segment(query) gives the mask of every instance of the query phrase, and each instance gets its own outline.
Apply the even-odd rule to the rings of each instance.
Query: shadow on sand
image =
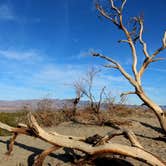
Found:
[[[62,161],[66,163],[69,163],[69,165],[81,166],[88,165],[83,163],[80,165],[81,164],[76,164],[75,165],[74,160],[78,159],[77,160],[81,158],[81,156],[77,154],[71,149],[67,148],[63,148],[64,152],[65,153],[60,154],[57,154],[51,153],[49,156],[57,159]],[[102,157],[102,158],[95,159],[90,165],[97,166],[133,166],[132,164],[127,161],[123,159],[115,158]],[[28,166],[32,166],[34,162],[35,157],[40,154],[43,150],[43,149],[38,148],[29,146],[18,142],[16,140],[15,145],[16,146],[17,146],[33,153],[28,157],[27,162]],[[7,150],[9,147],[9,140],[6,141],[0,140],[0,142],[6,144],[7,146]],[[49,163],[46,164],[49,166],[54,166]]]

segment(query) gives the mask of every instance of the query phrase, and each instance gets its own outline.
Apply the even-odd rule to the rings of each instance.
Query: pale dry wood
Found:
[[[18,135],[18,133],[14,133],[12,138],[10,140],[9,148],[7,152],[5,154],[8,156],[10,156],[12,151],[13,151],[13,149],[14,143]]]
[[[120,97],[121,95],[121,97],[124,96],[131,94],[136,94],[136,92],[134,91],[130,91],[126,92],[121,93]]]
[[[79,141],[85,141],[86,139],[86,137],[76,137],[68,135],[67,136],[65,135],[61,135],[56,132],[49,132],[52,134],[59,137],[59,136],[63,136],[65,138],[74,140]]]
[[[102,54],[98,53],[92,52],[92,55],[96,57],[99,57],[108,61],[114,64],[116,67],[121,73],[129,82],[135,86],[137,85],[135,80],[126,72],[128,71],[124,71],[126,70],[117,62],[111,58]]]
[[[143,28],[144,30],[143,23],[143,19],[138,19],[138,21],[140,25],[139,39],[141,44],[142,44],[143,48],[143,52],[146,58],[150,57],[150,56],[147,50],[147,45],[145,41],[144,41],[142,37],[143,37]]]
[[[120,8],[118,7],[114,4],[114,0],[110,0],[111,5],[110,7],[116,14],[116,18],[113,16],[112,18],[110,13],[106,12],[99,3],[95,6],[101,15],[110,21],[123,31],[126,37],[126,40],[122,40],[122,42],[125,42],[129,44],[131,51],[133,60],[132,67],[132,72],[134,76],[134,77],[128,73],[126,71],[118,62],[107,56],[97,53],[92,53],[93,56],[99,57],[111,63],[111,64],[105,66],[108,67],[118,69],[123,76],[132,84],[135,89],[135,93],[144,103],[146,105],[152,109],[156,115],[159,121],[160,125],[166,135],[166,118],[164,114],[164,112],[159,105],[158,105],[148,97],[144,91],[142,86],[141,83],[141,79],[143,74],[149,65],[153,62],[160,61],[158,60],[163,60],[163,58],[156,58],[157,55],[166,48],[166,32],[164,32],[164,35],[162,39],[162,46],[155,51],[152,55],[149,55],[148,51],[147,50],[147,45],[145,41],[143,39],[143,19],[140,17],[136,17],[135,20],[140,26],[138,34],[138,38],[142,46],[143,51],[145,56],[145,58],[139,70],[137,70],[137,56],[134,39],[132,39],[132,37],[130,33],[126,27],[123,23],[122,9],[123,9],[126,2],[127,1],[122,1],[121,7]]]
[[[38,155],[34,162],[33,166],[42,166],[45,158],[50,154],[55,151],[61,148],[58,146],[53,146],[45,150],[40,154]]]
[[[39,136],[38,137],[56,146],[60,146],[70,148],[79,150],[86,153],[90,155],[96,155],[106,153],[111,153],[120,154],[125,156],[132,157],[139,160],[143,160],[147,163],[151,165],[165,166],[164,162],[159,159],[155,156],[148,152],[140,148],[136,147],[130,147],[125,145],[117,144],[106,144],[98,146],[93,146],[81,141],[72,140],[65,137],[52,135],[52,134],[47,132],[40,127],[34,117],[30,114],[29,115],[29,127],[36,133],[34,134]]]
[[[85,141],[80,141],[72,139],[70,139],[70,137],[58,134],[54,134],[50,132],[47,132],[39,126],[36,120],[31,113],[28,114],[28,118],[29,124],[28,122],[28,127],[27,129],[25,125],[23,128],[15,128],[8,125],[4,125],[3,123],[0,123],[0,128],[19,134],[23,134],[36,137],[45,141],[53,145],[55,147],[52,147],[44,151],[39,158],[42,162],[44,158],[45,158],[47,154],[49,154],[55,150],[59,147],[65,147],[79,150],[91,156],[95,156],[97,155],[110,153],[113,154],[117,154],[125,156],[134,158],[140,160],[142,160],[150,165],[166,166],[165,165],[163,161],[152,154],[146,151],[142,148],[140,148],[139,143],[137,143],[136,139],[130,132],[126,131],[124,132],[128,133],[128,137],[133,147],[128,146],[114,143],[107,143],[103,145],[95,146],[92,145],[84,142]],[[13,137],[14,141],[16,137]],[[12,145],[13,147],[13,142]]]
[[[139,148],[143,149],[143,147],[139,142],[136,136],[133,131],[126,129],[123,128],[119,126],[116,127],[120,129],[118,130],[116,130],[108,133],[101,139],[95,144],[97,145],[101,145],[107,143],[113,138],[116,136],[120,136],[121,135],[123,136],[130,141],[131,145]]]
[[[119,28],[123,31],[126,36],[128,42],[127,42],[129,45],[131,49],[132,57],[133,57],[132,70],[136,80],[139,81],[138,79],[137,64],[137,55],[135,46],[131,36],[129,32],[125,26],[124,27],[123,20],[122,11],[126,2],[127,1],[123,1],[121,6],[120,8],[122,10],[119,10],[119,8],[115,6],[114,4],[114,0],[110,0],[111,4],[111,8],[117,13],[117,16],[119,20],[118,22],[117,19],[111,17],[99,4],[95,6],[100,13],[102,15],[107,19],[108,19],[112,22]]]
[[[85,138],[80,138],[68,136],[61,135],[57,133],[47,132],[40,127],[34,117],[30,113],[28,116],[29,123],[28,126],[24,125],[20,125],[19,127],[15,128],[0,122],[0,128],[7,130],[15,134],[11,140],[9,151],[8,153],[10,154],[13,148],[14,142],[18,134],[23,134],[39,138],[53,145],[53,147],[45,150],[41,153],[36,161],[38,164],[42,164],[45,157],[52,152],[57,149],[61,147],[65,147],[79,150],[83,152],[92,156],[108,153],[117,154],[134,158],[138,160],[141,160],[151,165],[165,166],[164,162],[160,159],[152,154],[143,149],[143,148],[140,144],[135,135],[132,131],[124,130],[118,131],[118,132],[106,135],[100,143],[94,146],[85,142]],[[94,53],[93,55],[104,59],[114,64],[114,68],[118,69],[122,74],[135,88],[135,92],[143,101],[147,105],[155,112],[159,120],[160,124],[166,133],[166,122],[164,114],[162,109],[150,99],[146,95],[143,90],[141,86],[141,77],[148,65],[153,62],[157,60],[153,58],[166,48],[166,31],[162,40],[162,46],[158,49],[150,56],[147,52],[147,48],[146,43],[142,40],[143,28],[143,24],[141,25],[140,32],[139,40],[143,47],[143,51],[146,58],[140,70],[137,72],[137,56],[135,47],[134,42],[129,32],[123,23],[122,11],[127,0],[122,0],[122,4],[120,8],[116,7],[113,0],[110,0],[112,9],[117,13],[116,18],[113,18],[99,5],[96,6],[100,13],[105,17],[110,20],[124,32],[126,36],[129,45],[131,49],[133,60],[132,69],[134,76],[134,78],[126,72],[122,66],[119,63],[108,57],[103,55]],[[128,138],[131,143],[132,147],[124,145],[113,143],[105,143],[109,140],[116,135],[124,135]],[[128,94],[132,94],[129,91]]]

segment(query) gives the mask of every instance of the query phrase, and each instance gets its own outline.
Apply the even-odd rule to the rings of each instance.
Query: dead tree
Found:
[[[99,70],[98,70],[93,67],[87,72],[87,74],[84,79],[83,77],[82,80],[78,81],[77,80],[74,84],[74,86],[77,91],[78,92],[82,94],[82,98],[84,95],[87,99],[88,97],[90,109],[96,114],[98,114],[99,113],[102,101],[104,92],[105,90],[105,85],[101,90],[99,96],[99,100],[97,101],[93,93],[94,79],[96,75],[101,71]]]
[[[68,148],[75,149],[84,153],[89,157],[93,157],[93,158],[97,157],[102,154],[110,154],[121,155],[127,157],[131,157],[135,159],[140,160],[150,165],[155,166],[166,166],[164,162],[160,159],[142,147],[137,138],[133,132],[122,128],[117,126],[118,131],[108,133],[104,136],[99,136],[96,141],[96,136],[92,136],[87,138],[85,137],[77,137],[66,135],[61,135],[56,132],[48,132],[41,128],[32,114],[33,113],[29,113],[27,118],[28,120],[27,125],[20,124],[16,127],[10,126],[1,122],[0,123],[0,128],[8,131],[14,134],[9,146],[9,151],[5,154],[10,155],[13,149],[14,143],[17,137],[22,134],[38,138],[51,144],[52,146],[42,152],[36,159],[33,166],[42,166],[43,161],[47,155],[60,148],[66,147]],[[140,25],[139,35],[140,33],[139,39],[143,47],[145,54],[147,60],[143,62],[143,65],[139,71],[136,70],[137,60],[136,52],[133,39],[131,35],[123,25],[122,15],[122,11],[126,1],[122,0],[122,4],[120,8],[118,8],[114,5],[113,0],[110,0],[111,6],[112,8],[117,14],[116,18],[114,18],[105,12],[105,11],[98,3],[97,8],[101,14],[111,21],[117,26],[124,31],[127,37],[127,42],[130,46],[132,50],[133,60],[133,72],[136,78],[132,78],[122,67],[119,63],[106,56],[96,53],[92,54],[95,56],[99,56],[114,64],[108,67],[113,67],[119,70],[129,81],[135,88],[135,92],[129,92],[124,94],[136,94],[150,107],[154,110],[157,115],[164,130],[166,131],[166,127],[165,118],[163,112],[159,106],[155,104],[147,97],[142,88],[141,83],[141,77],[146,68],[151,62],[156,61],[155,56],[166,47],[166,32],[163,41],[163,46],[157,50],[154,54],[151,55],[147,54],[146,45],[142,38],[142,27],[143,29],[142,19],[136,19]],[[123,136],[129,140],[131,144],[131,146],[114,143],[111,142],[111,139],[117,136]],[[93,140],[95,141],[88,141]]]
[[[163,60],[163,58],[157,58],[156,56],[162,51],[166,48],[166,31],[164,34],[161,47],[157,49],[151,54],[148,52],[147,45],[143,38],[144,21],[142,16],[140,16],[132,18],[132,23],[131,28],[127,28],[123,20],[123,10],[126,3],[126,0],[120,0],[118,1],[122,3],[121,4],[120,6],[115,5],[115,1],[113,0],[105,0],[109,3],[104,7],[103,6],[103,1],[97,1],[96,6],[97,10],[101,16],[102,16],[110,22],[112,23],[119,29],[123,32],[126,38],[127,39],[121,40],[118,41],[121,43],[127,43],[129,46],[131,50],[132,60],[132,70],[133,76],[128,73],[122,66],[122,65],[115,60],[109,57],[102,54],[93,52],[92,55],[96,57],[99,57],[109,62],[109,64],[104,66],[108,68],[113,68],[119,70],[122,75],[127,79],[134,88],[136,90],[123,93],[122,95],[136,94],[143,102],[146,105],[153,110],[156,115],[165,134],[166,134],[166,118],[163,111],[161,107],[149,98],[145,92],[142,86],[141,81],[143,75],[146,70],[151,63]],[[137,41],[139,42],[143,52],[144,56],[144,60],[142,63],[141,67],[138,69],[137,63],[138,59],[138,57],[136,49],[135,44]]]
[[[83,96],[83,92],[79,89],[81,88],[78,88],[78,86],[79,82],[75,82],[74,85],[75,90],[76,94],[76,97],[72,100],[73,106],[72,110],[73,112],[73,117],[75,117],[77,108],[77,104],[78,105],[80,101]]]

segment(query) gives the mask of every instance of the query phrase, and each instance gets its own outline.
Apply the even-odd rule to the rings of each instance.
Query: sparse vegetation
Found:
[[[143,31],[143,18],[140,16],[133,19],[134,23],[131,30],[128,30],[123,22],[123,9],[126,3],[126,0],[120,0],[120,6],[114,3],[114,0],[110,0],[108,4],[103,5],[104,1],[97,1],[96,7],[100,15],[107,19],[124,32],[127,40],[120,40],[120,42],[124,42],[129,44],[131,51],[133,60],[132,67],[132,76],[117,62],[107,56],[97,53],[93,53],[93,56],[99,57],[111,63],[105,67],[114,68],[120,71],[123,76],[133,85],[135,91],[130,91],[122,94],[121,102],[117,104],[114,104],[114,98],[108,99],[108,110],[101,110],[101,106],[104,92],[105,92],[105,87],[101,88],[99,100],[97,103],[95,97],[92,93],[93,79],[97,72],[96,70],[91,70],[88,74],[85,80],[87,85],[85,87],[78,83],[75,84],[75,89],[76,87],[78,96],[73,100],[73,108],[67,108],[59,110],[52,110],[52,101],[49,99],[43,99],[38,104],[37,110],[34,112],[29,112],[26,119],[24,119],[27,112],[4,113],[0,113],[0,128],[4,129],[14,134],[12,138],[11,138],[8,151],[5,155],[10,155],[13,149],[14,143],[18,135],[22,134],[41,139],[52,145],[53,146],[41,152],[35,159],[33,166],[42,166],[45,157],[57,150],[61,148],[67,148],[71,150],[71,155],[74,156],[74,150],[80,151],[85,156],[81,156],[77,161],[77,166],[88,161],[95,161],[100,156],[105,156],[106,154],[123,156],[124,157],[129,157],[153,166],[165,166],[165,162],[157,156],[153,155],[151,151],[148,151],[146,146],[141,145],[135,133],[128,128],[133,123],[127,118],[129,117],[145,114],[147,110],[142,110],[142,114],[138,111],[141,107],[136,110],[134,107],[128,107],[122,104],[127,100],[124,96],[131,94],[136,94],[144,103],[147,106],[155,113],[159,121],[164,134],[166,133],[166,119],[165,114],[161,108],[150,99],[146,95],[142,87],[141,78],[146,69],[150,63],[160,60],[156,58],[156,55],[166,48],[166,31],[162,41],[162,46],[151,55],[148,53],[145,41],[142,39]],[[108,125],[115,129],[103,135],[96,134],[88,136],[79,136],[63,135],[53,131],[48,131],[41,127],[48,127],[71,120],[75,122],[85,124]],[[137,57],[135,44],[138,40],[140,42],[145,58],[140,69],[137,69]],[[82,108],[76,110],[76,107],[83,93],[89,100],[89,106]],[[113,138],[117,138],[120,136],[128,140],[126,144],[116,143],[112,142]],[[143,122],[141,123],[146,126],[155,129],[157,133],[159,130],[152,126]],[[146,136],[147,139],[156,139],[149,136]],[[141,132],[138,136],[144,137]],[[122,125],[127,125],[127,129]],[[17,124],[20,122],[25,124]],[[148,111],[148,116],[150,115]]]
[[[19,124],[17,123],[23,122],[21,123],[25,123],[24,119],[28,119],[26,118],[27,112],[23,111],[17,111],[19,112],[15,112],[9,113],[11,112],[7,113],[9,112],[0,112],[0,121],[4,123],[12,126],[15,127]],[[0,135],[3,136],[7,135],[11,135],[11,133],[5,130],[1,129],[0,130]]]
[[[93,67],[87,72],[87,73],[85,77],[84,77],[80,80],[75,82],[74,84],[74,88],[75,88],[77,93],[80,94],[80,97],[86,97],[88,99],[89,103],[88,111],[89,110],[91,109],[91,112],[97,115],[98,114],[99,114],[101,106],[103,99],[103,95],[105,92],[105,87],[106,89],[105,85],[99,92],[99,99],[97,100],[94,94],[93,89],[94,84],[94,80],[96,76],[100,71],[101,70],[98,70]]]

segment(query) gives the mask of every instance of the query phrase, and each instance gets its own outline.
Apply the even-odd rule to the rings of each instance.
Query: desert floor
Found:
[[[35,157],[44,149],[48,148],[51,146],[45,142],[38,139],[34,138],[28,136],[20,135],[16,140],[12,154],[7,160],[5,153],[7,150],[7,146],[9,142],[10,136],[0,138],[0,166],[31,166],[33,162]],[[153,116],[143,115],[138,117],[136,116],[127,117],[128,120],[130,120],[132,125],[124,125],[122,126],[133,130],[138,137],[138,139],[143,146],[144,146],[146,150],[152,153],[166,161],[166,140],[156,140],[156,138],[162,135],[157,119]],[[97,133],[98,134],[103,135],[110,131],[115,130],[114,128],[103,126],[87,125],[75,124],[71,122],[65,122],[55,127],[49,128],[44,129],[51,131],[56,131],[61,134],[67,135],[80,136],[90,136]],[[53,153],[46,158],[44,162],[44,166],[59,166],[72,165],[72,158],[70,150],[65,148],[57,151]],[[113,138],[112,142],[122,143],[123,144],[130,144],[126,139],[119,137]],[[126,160],[133,164],[137,166],[141,165],[145,165],[144,163],[131,159],[126,158]],[[96,164],[97,165],[121,165],[119,164],[113,164],[110,159],[110,163]]]

